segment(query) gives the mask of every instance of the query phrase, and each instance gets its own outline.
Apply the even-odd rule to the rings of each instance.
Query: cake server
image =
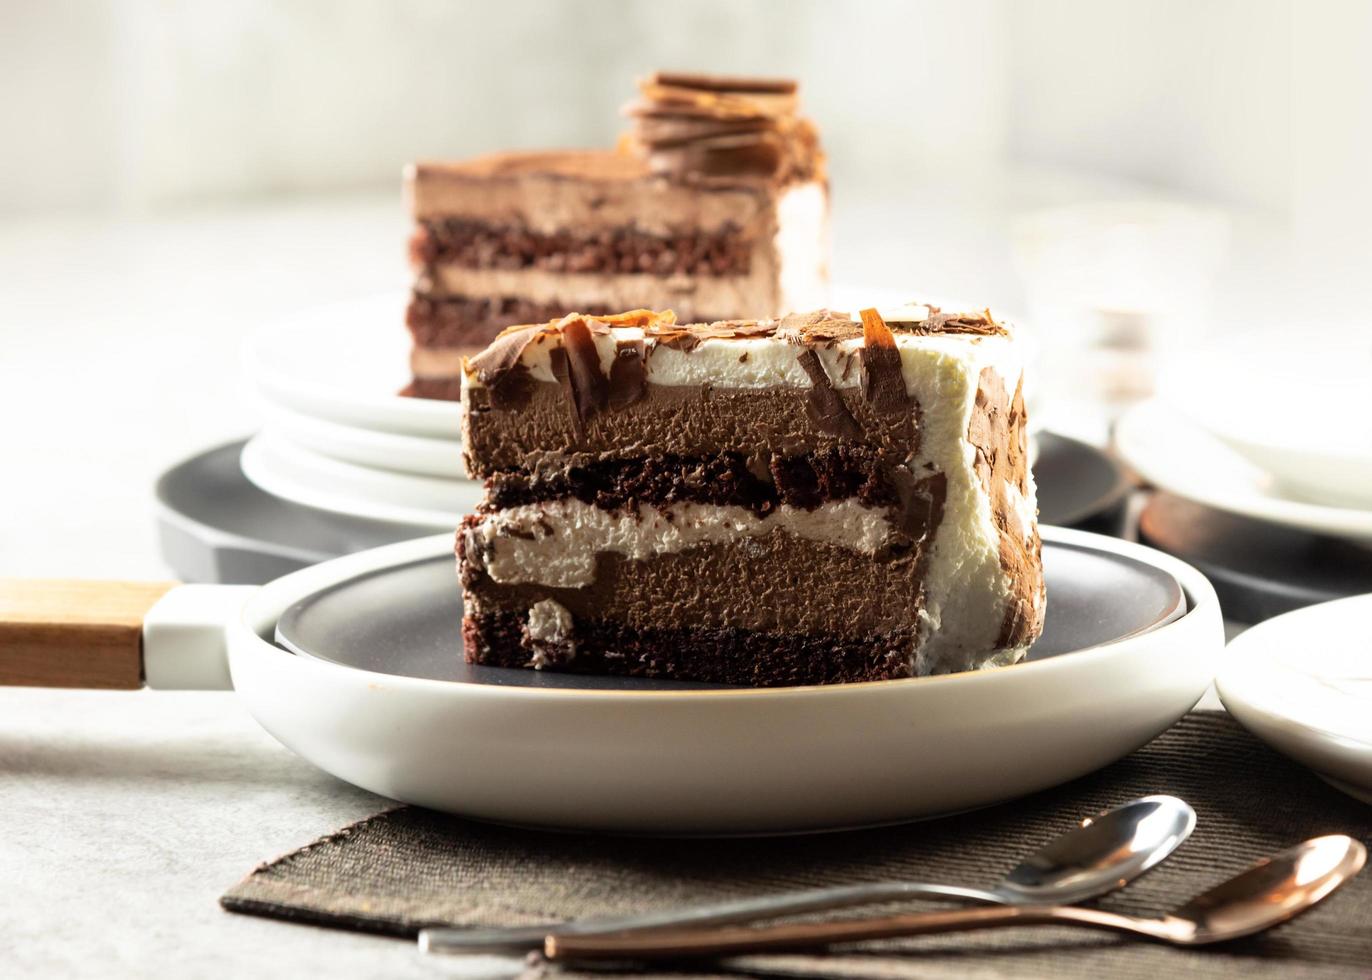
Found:
[[[731,955],[822,947],[832,944],[992,928],[1038,925],[1070,925],[1129,934],[1181,946],[1209,945],[1258,933],[1288,920],[1320,902],[1361,871],[1366,859],[1366,848],[1358,841],[1340,834],[1311,839],[1257,863],[1245,871],[1196,896],[1160,918],[1140,917],[1075,906],[1008,906],[910,914],[834,922],[790,924],[761,928],[702,928],[613,936],[549,936],[543,952],[551,960],[649,959]]]
[[[521,953],[542,948],[546,937],[590,936],[654,930],[672,927],[719,925],[883,902],[913,899],[943,899],[988,904],[1071,904],[1100,896],[1122,887],[1169,856],[1194,831],[1196,816],[1190,805],[1173,796],[1156,795],[1134,800],[1082,822],[1029,856],[989,890],[907,881],[877,882],[829,887],[637,915],[498,929],[429,928],[420,932],[419,945],[426,952],[452,954]]]

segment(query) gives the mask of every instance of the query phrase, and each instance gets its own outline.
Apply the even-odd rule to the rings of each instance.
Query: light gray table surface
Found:
[[[158,472],[183,456],[253,431],[259,420],[236,367],[243,338],[265,321],[336,298],[341,284],[357,296],[403,285],[405,223],[398,193],[120,222],[49,218],[0,226],[0,576],[141,579],[168,578],[157,552],[151,489]],[[299,760],[258,727],[232,694],[0,689],[0,977],[293,977],[308,976],[389,977],[510,974],[518,962],[488,958],[465,962],[426,960],[411,943],[229,914],[218,907],[217,898],[258,864],[385,807],[386,801],[341,783]]]
[[[181,457],[255,430],[258,419],[236,369],[241,343],[262,322],[324,302],[403,286],[405,222],[397,193],[137,221],[42,220],[0,227],[0,576],[160,579],[168,576],[156,553],[151,487],[158,473]],[[261,730],[230,694],[123,693],[0,689],[0,976],[409,976],[510,974],[519,963],[490,957],[466,961],[425,959],[409,943],[235,915],[220,910],[217,897],[259,864],[384,807],[384,801],[330,778],[296,758]],[[932,200],[928,221],[945,230],[838,268],[835,274],[870,273],[873,282],[915,267],[956,294],[976,293],[981,280],[1011,277],[1004,245],[954,207]]]

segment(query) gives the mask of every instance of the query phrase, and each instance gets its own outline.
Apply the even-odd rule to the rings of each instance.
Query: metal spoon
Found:
[[[964,909],[835,922],[794,924],[757,928],[697,928],[613,936],[548,936],[544,953],[550,960],[631,959],[733,955],[777,950],[810,949],[836,943],[1013,926],[1063,924],[1128,933],[1182,946],[1211,944],[1250,935],[1286,921],[1322,900],[1361,870],[1366,858],[1366,847],[1348,836],[1336,835],[1312,839],[1264,860],[1246,871],[1197,896],[1162,918],[1144,918],[1073,906],[1030,906]]]
[[[430,928],[419,933],[420,948],[426,952],[457,954],[494,953],[523,953],[543,947],[546,936],[587,936],[666,928],[728,924],[868,904],[918,898],[948,899],[988,904],[1075,903],[1119,889],[1171,854],[1194,830],[1196,815],[1190,806],[1176,797],[1157,795],[1137,799],[1106,812],[1057,837],[1021,863],[989,891],[919,882],[881,882],[831,887],[638,915],[499,929]]]

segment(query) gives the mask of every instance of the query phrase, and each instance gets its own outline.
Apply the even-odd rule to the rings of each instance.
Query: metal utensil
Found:
[[[697,928],[613,936],[548,936],[544,954],[551,960],[594,959],[641,959],[732,955],[781,950],[810,949],[838,943],[990,928],[1035,925],[1071,925],[1132,934],[1176,945],[1193,946],[1221,942],[1257,933],[1287,920],[1316,904],[1360,871],[1366,859],[1366,847],[1348,836],[1336,835],[1312,839],[1262,861],[1246,871],[1197,896],[1161,918],[1145,918],[1074,906],[1011,906],[964,909],[835,922],[794,924],[757,928]]]
[[[1171,854],[1193,832],[1196,817],[1190,806],[1173,796],[1157,795],[1134,800],[1104,813],[1063,834],[1026,859],[990,890],[917,882],[881,882],[823,888],[640,915],[500,929],[430,928],[419,933],[420,948],[428,952],[458,954],[487,953],[521,953],[542,948],[548,934],[586,936],[675,927],[718,925],[875,903],[918,898],[946,899],[989,904],[1067,904],[1082,901],[1120,888]]]

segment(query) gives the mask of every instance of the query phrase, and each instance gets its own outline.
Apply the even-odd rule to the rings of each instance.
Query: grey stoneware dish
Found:
[[[750,834],[804,832],[918,819],[1004,801],[1075,778],[1126,755],[1166,729],[1196,703],[1213,677],[1224,638],[1218,603],[1205,577],[1184,563],[1148,548],[1098,535],[1049,527],[1042,530],[1049,599],[1045,634],[1023,664],[960,674],[819,687],[730,688],[468,667],[463,661],[451,533],[386,546],[311,566],[262,586],[188,585],[162,590],[115,584],[108,595],[85,596],[80,612],[98,618],[107,607],[124,610],[102,635],[111,642],[81,650],[88,628],[72,629],[72,603],[36,584],[25,628],[33,636],[49,631],[62,657],[28,657],[0,646],[0,681],[76,685],[114,674],[128,686],[189,689],[233,688],[259,722],[289,749],[339,778],[393,799],[481,819],[536,826],[644,834]]]

